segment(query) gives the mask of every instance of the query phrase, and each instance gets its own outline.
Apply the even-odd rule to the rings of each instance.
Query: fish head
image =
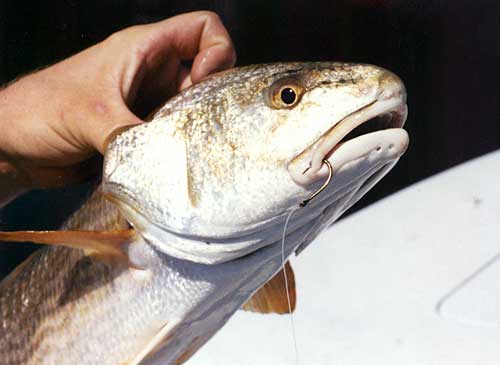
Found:
[[[407,113],[405,89],[400,79],[389,71],[373,65],[318,62],[314,63],[284,63],[250,66],[232,69],[212,76],[180,93],[155,112],[148,122],[129,129],[117,135],[106,149],[102,189],[109,198],[117,203],[126,218],[147,241],[160,250],[176,257],[204,263],[224,262],[245,255],[275,241],[262,239],[283,226],[287,214],[318,189],[331,172],[323,160],[328,160],[332,168],[330,184],[310,204],[298,210],[293,224],[318,231],[317,218],[326,216],[332,221],[353,204],[391,169],[408,146],[408,135],[402,128]]]

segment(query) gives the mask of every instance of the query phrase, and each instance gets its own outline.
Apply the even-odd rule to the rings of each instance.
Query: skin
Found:
[[[117,132],[129,126],[139,124],[146,115],[161,102],[212,73],[233,66],[236,60],[236,54],[229,35],[218,16],[210,12],[202,11],[179,15],[157,23],[135,26],[115,33],[102,42],[58,63],[13,82],[0,92],[0,205],[4,205],[22,192],[35,188],[47,188],[78,183],[97,173],[98,164],[93,156],[104,152],[108,140]],[[182,61],[192,60],[192,68],[188,69],[182,65]]]

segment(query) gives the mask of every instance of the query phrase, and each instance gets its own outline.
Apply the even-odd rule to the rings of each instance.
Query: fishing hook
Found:
[[[304,207],[327,187],[330,182],[332,178],[333,172],[333,168],[328,160],[323,160],[323,161],[327,166],[329,170],[329,172],[328,176],[326,180],[321,187],[308,198],[302,201],[299,205],[300,207]]]

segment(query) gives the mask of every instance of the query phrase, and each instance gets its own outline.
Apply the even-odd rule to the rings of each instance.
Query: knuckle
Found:
[[[135,25],[137,26],[132,26],[118,31],[111,34],[106,40],[109,42],[114,43],[119,45],[123,44],[127,44],[135,35],[140,30],[142,26],[140,25]]]
[[[200,16],[205,17],[207,21],[222,23],[222,21],[219,15],[212,11],[206,10],[204,11],[200,11]]]
[[[236,63],[237,59],[237,55],[236,50],[232,41],[230,39],[226,42],[224,42],[220,45],[225,55],[225,59],[228,66],[231,67]]]
[[[112,44],[116,44],[119,45],[124,43],[128,37],[129,36],[125,33],[127,29],[124,30],[121,30],[114,33],[110,35],[106,38],[105,42]]]

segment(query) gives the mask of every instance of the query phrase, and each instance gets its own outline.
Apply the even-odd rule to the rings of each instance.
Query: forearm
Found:
[[[12,139],[17,139],[14,135],[16,134],[14,130],[16,122],[23,123],[23,118],[19,118],[20,114],[19,111],[12,107],[12,103],[20,102],[18,99],[17,93],[13,93],[10,87],[0,89],[0,207],[2,207],[21,194],[29,189],[29,180],[26,175],[14,161],[11,155],[12,147]],[[10,84],[9,86],[13,86],[16,82]]]

